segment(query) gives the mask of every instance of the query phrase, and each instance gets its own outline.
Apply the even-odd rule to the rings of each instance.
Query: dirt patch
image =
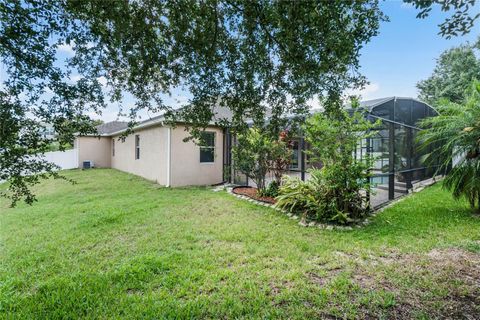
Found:
[[[128,288],[126,291],[127,295],[143,295],[143,291],[139,289],[135,288]]]
[[[293,283],[292,283],[289,281],[285,280],[280,282],[280,284],[273,282],[270,283],[270,291],[273,296],[277,296],[278,295],[284,290],[293,288]]]
[[[398,315],[412,314],[416,311],[420,311],[434,318],[475,319],[480,319],[480,255],[457,248],[447,248],[445,249],[434,249],[425,255],[415,254],[395,254],[391,257],[383,257],[379,259],[379,267],[383,267],[400,275],[400,278],[395,281],[383,278],[374,285],[377,287],[394,292],[398,302],[391,311],[393,316]],[[401,283],[402,279],[406,283]]]
[[[428,257],[435,267],[441,269],[452,277],[459,280],[464,283],[465,286],[468,286],[480,293],[480,254],[467,251],[457,248],[450,248],[439,250],[435,249],[428,253]],[[478,303],[480,304],[480,299],[478,299]]]
[[[347,294],[349,303],[357,305],[360,311],[359,318],[377,318],[381,315],[394,319],[412,318],[422,314],[432,318],[480,319],[480,254],[457,248],[448,248],[444,249],[435,249],[425,254],[407,254],[393,251],[377,256],[372,255],[364,256],[342,252],[335,252],[336,262],[344,268],[329,270],[330,262],[317,266],[317,270],[308,272],[306,276],[310,282],[322,287],[328,286],[335,277],[341,272],[352,275],[348,279],[358,287],[360,291],[353,290]],[[372,292],[387,293],[393,296],[395,302],[388,306],[377,307],[363,304],[361,301]],[[343,307],[332,305],[334,309]]]
[[[267,202],[265,203],[275,204],[275,199],[271,197],[262,197],[258,196],[257,192],[257,188],[249,187],[235,187],[237,188],[233,188],[232,192],[236,194],[243,195],[249,197],[258,201]]]
[[[315,272],[310,272],[308,273],[308,277],[311,282],[316,284],[320,286],[324,286],[328,284],[330,282],[339,274],[343,271],[343,269],[339,267],[333,267],[325,270],[325,275],[320,275]]]
[[[383,287],[383,289],[387,289],[388,286],[383,284],[378,283],[378,280],[377,280],[371,275],[367,273],[358,273],[353,276],[353,281],[357,284],[363,289],[367,290],[371,290],[378,289],[378,287]]]
[[[463,250],[459,248],[449,248],[447,249],[434,249],[427,254],[430,259],[436,262],[444,265],[453,264],[457,264],[461,261],[461,265],[467,265],[471,267],[480,271],[480,254]]]

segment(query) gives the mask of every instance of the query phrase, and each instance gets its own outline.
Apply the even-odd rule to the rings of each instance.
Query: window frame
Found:
[[[135,160],[139,160],[140,158],[140,135],[136,134],[138,135],[135,135]]]
[[[295,138],[290,140],[290,149],[292,152],[291,161],[289,167],[290,170],[296,170],[300,169],[301,155],[300,140],[297,138]]]
[[[202,145],[199,146],[199,163],[208,165],[209,164],[213,164],[215,163],[216,145],[216,139],[217,141],[216,134],[218,134],[214,131],[203,131],[204,134],[213,134],[213,144],[212,146]],[[206,149],[208,149],[213,151],[213,157],[212,161],[202,161],[202,151]]]

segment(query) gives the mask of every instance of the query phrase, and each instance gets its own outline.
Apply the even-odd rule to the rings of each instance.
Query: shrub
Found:
[[[272,141],[269,158],[269,169],[273,174],[276,183],[277,191],[279,186],[281,185],[281,179],[283,175],[288,169],[291,163],[293,151],[290,147],[292,142],[288,131],[282,131],[276,140]]]
[[[310,178],[306,183],[297,179],[285,178],[277,196],[277,206],[300,214],[305,218],[327,222],[332,222],[344,224],[364,216],[369,210],[367,195],[371,188],[369,180],[370,175],[369,170],[373,160],[368,154],[361,156],[356,153],[357,147],[360,142],[371,135],[369,131],[378,124],[366,120],[362,112],[357,111],[355,104],[352,112],[342,111],[335,115],[330,115],[318,113],[309,118],[303,128],[306,139],[311,146],[309,153],[312,160],[322,163],[323,168],[310,170]]]
[[[270,142],[267,135],[263,134],[259,129],[248,129],[245,133],[237,135],[237,143],[232,150],[234,167],[246,175],[246,176],[254,181],[260,193],[264,192],[266,175],[268,171],[269,164],[268,157],[270,149]]]
[[[340,167],[332,167],[331,166],[318,169],[313,169],[309,171],[311,177],[307,181],[303,181],[298,178],[293,178],[286,176],[283,179],[283,183],[279,190],[276,206],[299,215],[304,219],[341,224],[346,224],[363,217],[367,212],[365,205],[366,201],[366,193],[361,191],[369,187],[367,181],[363,179],[354,179],[346,175],[358,176],[358,170],[363,170],[363,166],[357,166],[356,170],[342,171],[337,170]],[[352,182],[345,191],[343,182],[345,179]]]
[[[274,180],[270,182],[268,186],[265,190],[261,195],[262,196],[270,197],[274,198],[278,196],[279,194],[279,190],[280,184],[276,181],[278,180]]]
[[[283,176],[282,187],[279,190],[279,194],[276,198],[276,207],[301,215],[303,219],[307,218],[317,220],[320,214],[321,216],[323,204],[320,198],[323,191],[323,184],[320,175],[320,170],[310,170],[311,175],[310,179],[305,182],[296,177]]]
[[[280,183],[280,179],[283,173],[288,167],[290,160],[292,151],[289,149],[288,140],[286,140],[284,135],[273,135],[265,130],[261,130],[257,128],[251,128],[244,133],[237,136],[237,143],[232,149],[234,164],[235,168],[254,181],[258,188],[259,195],[263,195],[267,192],[266,187],[266,175],[271,170],[274,174],[277,184],[277,188]],[[274,194],[275,190],[271,189],[271,194]]]

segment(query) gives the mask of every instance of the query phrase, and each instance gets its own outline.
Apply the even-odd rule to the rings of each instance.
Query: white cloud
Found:
[[[402,1],[401,5],[399,6],[403,9],[408,9],[406,10],[413,9],[414,9],[414,5],[411,3],[407,3]]]
[[[100,76],[102,77],[97,78],[97,80],[102,86],[106,86],[107,84],[107,80],[104,76]]]
[[[315,96],[307,101],[307,105],[313,110],[323,109],[321,105],[320,106],[320,101],[318,97],[319,96]]]
[[[98,112],[92,111],[86,112],[86,115],[93,119],[97,119],[102,120],[106,123],[107,122],[118,120],[123,121],[127,121],[129,120],[123,117],[119,117],[118,112],[118,107],[117,107],[113,105],[109,105],[106,109],[101,110],[101,114],[96,113]]]
[[[77,82],[84,77],[78,74],[75,75],[72,75],[70,78],[70,82],[76,83]]]
[[[380,88],[379,84],[375,83],[371,83],[367,85],[362,89],[347,90],[347,95],[353,95],[362,97],[359,99],[364,100],[370,100],[376,98],[376,96]]]
[[[188,103],[189,99],[188,97],[181,95],[173,98],[173,102],[174,102],[172,106],[174,108],[180,107]]]
[[[62,52],[69,55],[74,55],[73,45],[64,43],[60,45],[57,48],[59,52]]]

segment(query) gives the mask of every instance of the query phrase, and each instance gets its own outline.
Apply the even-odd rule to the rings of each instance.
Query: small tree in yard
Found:
[[[270,142],[268,138],[262,134],[260,130],[251,128],[244,133],[237,136],[237,145],[234,146],[232,150],[234,163],[235,168],[242,172],[249,178],[253,180],[257,186],[259,193],[262,193],[265,189],[266,185],[265,181],[269,163],[268,156],[270,146]]]
[[[253,180],[257,186],[258,194],[262,196],[266,195],[266,179],[267,173],[272,169],[276,182],[279,182],[283,173],[290,162],[291,151],[289,148],[289,144],[286,133],[282,133],[275,140],[273,137],[274,135],[258,128],[251,128],[244,133],[237,136],[237,144],[232,150],[235,168],[242,172],[249,178]]]
[[[290,148],[292,143],[289,135],[288,131],[282,131],[279,135],[278,139],[273,141],[271,147],[271,151],[270,162],[269,167],[273,174],[275,183],[280,187],[282,177],[289,167],[291,163],[291,157],[293,152],[291,148]]]
[[[323,164],[322,169],[314,169],[310,170],[311,180],[303,182],[296,178],[286,178],[283,185],[280,189],[280,195],[277,199],[277,206],[301,213],[303,217],[315,220],[328,221],[339,223],[347,223],[352,219],[361,218],[368,210],[366,195],[370,189],[369,170],[372,164],[372,159],[368,155],[360,157],[356,156],[356,151],[359,143],[364,139],[370,136],[370,130],[377,125],[367,120],[362,112],[357,112],[355,106],[353,114],[343,110],[336,114],[318,113],[309,118],[303,128],[306,139],[311,146],[309,153],[312,159]]]

